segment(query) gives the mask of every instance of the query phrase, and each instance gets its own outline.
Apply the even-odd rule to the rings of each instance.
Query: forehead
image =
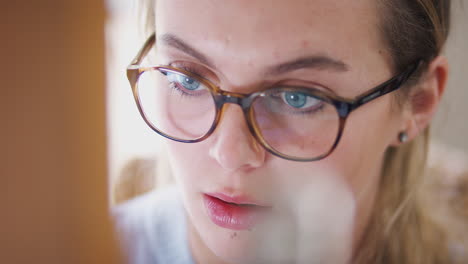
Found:
[[[378,29],[378,14],[375,1],[370,0],[251,0],[157,0],[156,9],[156,28],[158,35],[167,33],[174,34],[198,50],[210,56],[217,65],[223,65],[229,72],[239,65],[246,66],[254,65],[260,67],[274,64],[276,62],[311,54],[325,55],[345,62],[351,69],[350,74],[363,75],[370,69],[383,68],[385,58],[382,54],[383,46]]]
[[[261,0],[220,0],[157,0],[156,26],[158,31],[180,32],[187,38],[200,39],[204,41],[221,41],[226,45],[231,45],[251,49],[257,46],[274,48],[279,47],[283,48],[292,44],[317,45],[324,47],[337,46],[339,40],[344,47],[357,40],[364,45],[369,45],[372,40],[377,40],[377,13],[374,1],[368,0]]]

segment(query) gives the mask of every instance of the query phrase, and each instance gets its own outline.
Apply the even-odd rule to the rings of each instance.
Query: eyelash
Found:
[[[172,82],[170,86],[173,92],[175,92],[179,93],[183,98],[188,97],[188,98],[192,97],[196,97],[199,95],[194,94],[190,94],[186,91],[178,86],[177,84],[173,83]]]
[[[199,77],[204,79],[209,80],[206,76],[208,75],[208,74],[206,70],[197,69],[200,67],[195,67],[187,63],[181,62],[172,62],[174,63],[170,63],[169,65],[186,71]]]

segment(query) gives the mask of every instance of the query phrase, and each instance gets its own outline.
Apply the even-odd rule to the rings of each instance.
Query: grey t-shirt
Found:
[[[127,256],[130,264],[194,264],[193,258],[189,249],[187,235],[186,218],[185,211],[179,197],[178,189],[173,186],[145,194],[115,207],[112,209],[115,220],[118,235],[123,245],[123,249]]]

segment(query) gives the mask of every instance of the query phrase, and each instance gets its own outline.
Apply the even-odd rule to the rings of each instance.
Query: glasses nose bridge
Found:
[[[221,108],[221,115],[222,117],[224,113],[226,108],[224,106],[227,104],[234,104],[240,106],[242,112],[243,112],[245,120],[249,129],[254,136],[256,132],[254,130],[251,123],[250,122],[248,114],[251,102],[252,102],[252,98],[248,95],[223,91],[222,90],[222,94],[218,94],[218,99],[219,98],[217,103],[220,110]]]
[[[221,97],[222,105],[230,103],[231,104],[235,104],[240,106],[242,110],[246,110],[246,107],[247,109],[249,103],[247,101],[248,97],[247,96],[243,94],[231,93],[227,92],[223,92],[221,95]]]

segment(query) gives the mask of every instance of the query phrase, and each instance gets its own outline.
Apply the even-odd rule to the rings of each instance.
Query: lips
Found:
[[[251,229],[265,218],[272,207],[261,205],[245,197],[232,197],[218,193],[214,193],[212,194],[204,194],[203,199],[207,214],[213,223],[221,227],[233,230],[244,230]]]

